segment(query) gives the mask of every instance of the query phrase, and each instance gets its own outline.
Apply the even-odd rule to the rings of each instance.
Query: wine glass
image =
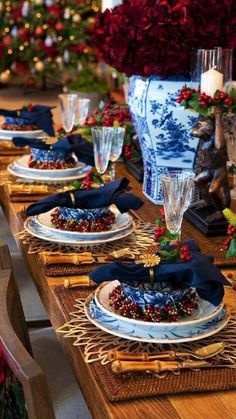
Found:
[[[191,201],[193,189],[195,174],[189,171],[171,171],[167,173],[160,176],[162,185],[164,201],[165,220],[166,222],[167,228],[172,235],[175,236],[176,240],[179,240],[181,235],[181,227],[184,213],[189,206]]]
[[[74,120],[75,125],[82,125],[85,121],[87,117],[89,111],[90,99],[86,98],[78,98],[78,95],[77,97],[77,107],[75,117],[75,122]]]
[[[94,154],[95,165],[98,172],[98,173],[103,174],[106,170],[108,165],[110,154],[111,148],[114,132],[114,128],[112,127],[95,127],[91,129],[91,130],[93,142]]]
[[[120,157],[122,150],[125,132],[125,128],[119,127],[115,128],[113,128],[113,137],[111,147],[110,156],[109,160],[111,161],[110,171],[109,169],[110,180],[114,180],[115,178],[115,161]]]
[[[76,94],[60,94],[59,97],[60,108],[61,114],[62,125],[67,134],[68,133],[72,131],[75,121],[75,117],[77,110],[77,102],[78,98]]]

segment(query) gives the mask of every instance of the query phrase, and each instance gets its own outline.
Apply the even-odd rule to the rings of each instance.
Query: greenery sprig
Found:
[[[177,99],[177,102],[186,109],[189,109],[206,116],[211,116],[214,112],[215,107],[219,108],[223,113],[231,113],[236,114],[236,89],[231,89],[229,93],[223,91],[217,90],[213,97],[210,96],[203,92],[199,92],[201,91],[186,86],[183,86]]]

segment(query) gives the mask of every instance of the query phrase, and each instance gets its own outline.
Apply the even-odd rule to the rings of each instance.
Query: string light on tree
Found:
[[[4,0],[0,0],[0,60],[1,78],[5,80],[14,73],[30,77],[34,74],[34,83],[36,79],[41,83],[42,80],[54,74],[58,77],[65,66],[66,67],[68,76],[73,77],[77,74],[77,67],[80,62],[83,67],[96,63],[97,59],[92,47],[92,33],[91,29],[94,23],[96,13],[99,9],[100,0]],[[83,48],[77,48],[80,43]],[[10,73],[5,73],[8,69]],[[23,78],[27,81],[27,77]]]

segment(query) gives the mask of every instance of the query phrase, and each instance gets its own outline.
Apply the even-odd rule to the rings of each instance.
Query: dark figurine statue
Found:
[[[195,208],[207,207],[211,207],[215,208],[215,212],[206,218],[208,222],[210,222],[224,218],[222,211],[225,208],[230,206],[230,192],[227,174],[227,162],[228,158],[222,118],[222,112],[216,108],[214,116],[207,117],[200,115],[196,124],[193,130],[193,135],[200,138],[195,168],[196,175],[195,182],[200,192],[203,201],[199,202],[194,205]]]

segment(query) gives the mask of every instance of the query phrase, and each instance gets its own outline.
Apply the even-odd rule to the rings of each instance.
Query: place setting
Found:
[[[143,253],[129,260],[129,248],[123,256],[128,260],[117,259],[104,264],[91,271],[86,275],[66,280],[64,286],[55,288],[60,298],[65,299],[68,294],[71,319],[57,331],[74,339],[74,345],[82,345],[87,362],[94,363],[94,368],[101,372],[103,366],[106,379],[124,374],[122,379],[126,384],[132,382],[133,373],[139,373],[140,387],[150,379],[150,373],[154,374],[181,371],[179,378],[173,388],[169,387],[168,393],[178,392],[177,388],[187,376],[192,377],[192,372],[198,376],[200,370],[201,386],[207,386],[203,381],[204,369],[213,374],[221,368],[235,369],[235,348],[230,358],[223,351],[236,340],[233,330],[235,312],[231,313],[230,308],[224,304],[224,286],[229,283],[212,261],[211,257],[202,255],[196,243],[192,240],[180,243],[183,215],[191,201],[194,177],[192,172],[174,172],[166,173],[161,178],[164,196],[164,215],[170,239],[168,245],[158,247],[155,253]],[[185,360],[184,350],[189,352],[195,350],[200,353],[198,361],[189,357]],[[71,264],[80,264],[79,257],[71,256]],[[191,391],[194,382],[189,379],[185,390]],[[156,394],[161,394],[160,385],[156,384]],[[95,348],[99,352],[99,356],[93,356]],[[204,351],[206,345],[206,359],[201,355]],[[170,383],[171,378],[168,374],[165,379]],[[91,332],[95,333],[96,339],[92,338]],[[166,346],[170,348],[169,353]]]

